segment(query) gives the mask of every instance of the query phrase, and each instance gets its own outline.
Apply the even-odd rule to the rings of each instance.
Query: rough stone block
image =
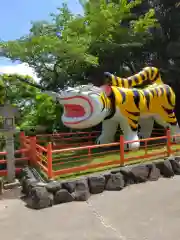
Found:
[[[139,166],[132,167],[131,171],[130,169],[131,175],[135,183],[139,183],[146,182],[148,179],[149,174],[149,170],[147,166],[145,165],[137,165]]]
[[[178,162],[180,162],[180,156],[175,156],[175,160]]]
[[[174,158],[175,159],[169,159],[170,162],[174,173],[177,175],[180,175],[180,162]]]
[[[53,205],[53,195],[47,191],[45,187],[35,187],[31,189],[28,199],[26,200],[27,204],[28,207],[34,209],[41,209],[49,207]]]
[[[155,163],[156,167],[160,170],[160,172],[163,177],[169,178],[174,176],[174,172],[172,168],[172,166],[169,160],[167,159],[168,160],[163,160],[165,161]]]
[[[161,176],[160,170],[158,169],[154,163],[150,164],[148,164],[146,165],[149,170],[148,180],[151,181],[157,181]]]
[[[61,189],[57,191],[54,196],[54,203],[57,204],[65,203],[74,201],[74,199],[72,195],[65,189]]]
[[[111,174],[115,174],[120,172],[120,168],[115,169],[111,170],[110,174],[111,172]]]
[[[121,173],[117,173],[115,174],[111,174],[111,175],[108,181],[107,182],[106,187],[105,185],[105,190],[112,191],[118,191],[123,189],[124,187],[124,179],[122,174]]]
[[[123,175],[124,181],[125,186],[128,186],[135,183],[135,180],[133,176],[131,170],[130,172],[130,168],[126,167],[124,167],[124,168],[120,170],[120,173]]]
[[[74,180],[67,180],[67,181],[60,183],[62,184],[62,188],[67,190],[69,193],[73,193],[75,190],[76,184],[76,180],[72,181]]]
[[[80,179],[76,181],[75,191],[72,194],[75,200],[78,201],[84,201],[88,200],[88,199],[90,196],[89,188],[87,179]]]
[[[100,176],[90,176],[88,180],[89,184],[89,189],[91,194],[95,194],[102,193],[104,191],[105,187],[105,177],[102,175],[98,175]]]
[[[37,180],[33,178],[34,179],[24,177],[21,182],[22,186],[22,193],[26,195],[27,196],[28,196],[32,188],[36,187],[36,186],[38,182]]]
[[[20,174],[22,178],[25,177],[27,179],[32,179],[36,180],[35,176],[33,174],[29,168],[30,167],[26,167],[22,169]]]
[[[172,155],[172,156],[167,157],[165,160],[170,160],[168,161],[172,160],[176,160],[176,157]]]
[[[62,188],[62,186],[61,182],[56,181],[58,182],[53,181],[55,182],[49,182],[46,186],[47,191],[53,194],[54,194]]]
[[[102,174],[105,178],[105,184],[107,184],[107,182],[111,176],[111,173],[110,172],[106,172]]]

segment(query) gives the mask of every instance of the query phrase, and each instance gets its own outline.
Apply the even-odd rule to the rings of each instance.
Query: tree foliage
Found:
[[[73,85],[80,82],[86,83],[91,80],[96,82],[97,75],[105,70],[120,72],[122,65],[132,63],[132,56],[133,52],[140,48],[150,39],[152,35],[149,29],[156,26],[156,21],[153,8],[148,10],[144,15],[141,15],[136,18],[134,17],[135,13],[132,13],[133,8],[141,4],[141,0],[127,1],[129,0],[109,1],[102,0],[96,1],[81,1],[84,11],[84,15],[73,15],[65,4],[59,9],[57,14],[51,14],[52,19],[51,22],[33,22],[29,34],[15,41],[9,41],[1,44],[7,57],[27,63],[34,68],[41,79],[40,83],[53,89],[61,88],[67,85]],[[124,26],[122,21],[128,21],[128,25]]]
[[[9,102],[13,105],[18,107],[20,115],[16,120],[17,126],[21,129],[27,131],[36,131],[36,132],[44,130],[47,131],[58,130],[64,127],[61,124],[60,118],[62,111],[61,106],[54,103],[50,97],[44,94],[37,89],[22,82],[23,80],[27,80],[30,82],[34,82],[34,80],[28,76],[12,75],[7,75],[5,74],[0,76],[1,92],[3,97],[4,103]]]
[[[83,8],[83,14],[74,15],[64,3],[61,8],[58,8],[56,14],[51,14],[51,21],[45,21],[33,22],[29,34],[14,41],[1,42],[0,46],[3,50],[5,56],[13,60],[19,60],[27,63],[35,69],[40,80],[40,84],[53,90],[60,89],[68,85],[72,86],[77,84],[91,82],[97,85],[101,84],[102,74],[105,71],[113,72],[123,76],[132,74],[138,71],[146,65],[151,64],[160,68],[166,82],[170,83],[177,92],[180,65],[179,42],[180,37],[179,24],[180,16],[179,11],[180,5],[178,1],[166,0],[151,1],[149,0],[88,0],[81,0],[79,1]],[[16,88],[10,98],[12,103],[16,102],[23,113],[23,117],[21,121],[21,126],[44,124],[51,129],[59,123],[60,116],[62,111],[60,107],[52,103],[50,98],[42,94],[37,90],[20,83],[10,88]],[[13,78],[17,81],[20,76],[6,76],[10,85]],[[26,88],[20,95],[17,89],[22,89]],[[49,109],[48,115],[44,106]],[[29,88],[31,96],[27,94]]]

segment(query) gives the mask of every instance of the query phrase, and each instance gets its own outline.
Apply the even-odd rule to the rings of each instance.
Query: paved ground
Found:
[[[157,182],[153,182],[131,186],[120,192],[106,192],[101,195],[96,195],[91,197],[88,203],[81,202],[77,202],[56,206],[45,210],[37,211],[27,209],[22,201],[13,196],[14,199],[6,199],[0,201],[0,233],[1,239],[12,240],[90,240],[171,240],[179,240],[180,226],[180,176],[172,179],[161,179]]]

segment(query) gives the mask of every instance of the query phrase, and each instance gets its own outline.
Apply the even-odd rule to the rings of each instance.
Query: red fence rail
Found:
[[[52,143],[52,148],[55,149],[59,150],[60,149],[70,148],[82,146],[92,145],[96,142],[95,141],[97,138],[101,133],[100,131],[95,131],[91,132],[76,132],[62,133],[46,134],[42,134],[36,135],[36,140],[38,144],[42,145],[46,145],[48,141]],[[154,129],[152,135],[153,136],[163,136],[166,134],[164,130],[165,129]],[[116,141],[119,141],[120,131],[118,131],[116,135]]]
[[[38,166],[48,179],[60,177],[71,174],[76,174],[81,172],[102,169],[115,166],[130,164],[139,161],[150,161],[177,153],[180,149],[180,144],[172,144],[171,138],[176,136],[171,136],[169,130],[167,130],[165,135],[144,139],[138,140],[141,144],[140,150],[134,151],[125,151],[125,144],[130,144],[138,141],[125,141],[122,135],[120,136],[119,141],[110,144],[92,145],[93,140],[90,136],[97,136],[98,132],[92,133],[79,132],[77,138],[77,133],[46,135],[43,140],[47,138],[51,141],[47,144],[41,142],[40,139],[44,135],[38,135],[35,137],[28,137],[21,133],[21,145],[23,149],[26,149],[25,156],[30,159],[30,163]],[[69,141],[75,136],[76,145],[72,147],[71,143],[63,148],[64,145],[57,145],[53,143],[54,137],[64,141],[65,137]],[[82,142],[79,143],[80,147],[78,147],[77,141],[86,135],[90,138],[86,143],[82,144]],[[163,135],[162,131],[159,135]],[[176,137],[180,137],[177,134]]]
[[[138,140],[141,145],[140,149],[135,151],[126,151],[125,148],[126,144],[130,144],[138,141],[125,141],[123,136],[119,136],[119,140],[113,143],[97,145],[93,144],[99,133],[98,131],[90,133],[88,132],[67,133],[53,134],[32,136],[34,137],[25,136],[24,132],[20,132],[20,139],[21,149],[15,151],[16,172],[18,173],[21,169],[24,163],[38,166],[48,179],[60,177],[67,175],[77,174],[81,172],[88,171],[103,170],[101,169],[122,165],[130,164],[139,161],[149,161],[175,154],[180,151],[180,145],[171,143],[171,137],[180,137],[180,135],[171,136],[168,129],[164,135],[164,131],[160,131],[156,129],[154,133],[156,137]],[[0,152],[0,176],[7,176],[6,164],[7,160],[6,158],[7,152]],[[49,143],[45,142],[49,139]]]
[[[24,135],[26,134],[22,133],[20,135],[20,149],[16,150],[15,153],[15,158],[16,174],[18,174],[24,166],[29,164],[30,160],[32,161],[31,155],[32,153],[30,143],[32,140],[26,136]],[[0,176],[7,176],[7,153],[6,151],[2,151],[1,153],[0,151]]]
[[[27,165],[28,160],[29,162],[28,149],[24,148],[23,149],[17,150],[15,152],[15,158],[16,170],[16,174],[20,172],[25,162],[26,162]],[[7,171],[6,166],[7,162],[6,155],[7,157],[7,152],[0,152],[0,176],[7,176]]]

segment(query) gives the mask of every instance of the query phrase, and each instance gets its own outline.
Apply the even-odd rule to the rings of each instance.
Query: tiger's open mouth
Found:
[[[83,117],[85,114],[85,110],[82,106],[75,104],[66,104],[64,105],[65,115],[66,117],[71,118]]]
[[[63,123],[66,125],[68,125],[77,124],[90,118],[93,112],[93,107],[91,103],[88,98],[81,96],[76,96],[72,97],[69,97],[61,99],[60,100],[61,103],[64,107],[64,112],[62,118]]]

